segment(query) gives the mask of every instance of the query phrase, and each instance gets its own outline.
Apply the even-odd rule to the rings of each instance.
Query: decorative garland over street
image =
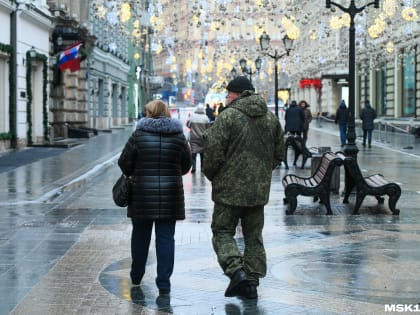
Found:
[[[16,109],[15,99],[13,95],[16,84],[15,83],[15,68],[13,65],[15,64],[14,60],[13,47],[10,45],[0,43],[0,51],[9,54],[9,132],[1,134],[0,140],[5,140],[12,139],[16,137],[16,123],[15,125]]]
[[[33,144],[32,137],[32,103],[33,99],[32,84],[32,59],[43,61],[43,126],[44,141],[49,141],[48,111],[47,105],[48,97],[47,93],[48,75],[48,71],[47,62],[48,58],[45,54],[36,53],[35,57],[30,57],[30,51],[26,51],[26,66],[27,64],[26,73],[27,103],[27,122],[28,126],[27,133],[27,140],[29,145]]]

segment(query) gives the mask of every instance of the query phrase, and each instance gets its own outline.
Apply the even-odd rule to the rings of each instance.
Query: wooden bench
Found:
[[[350,157],[346,157],[344,160],[344,166],[346,170],[346,174],[350,174],[350,178],[346,179],[345,195],[344,196],[343,203],[349,203],[349,197],[354,187],[356,190],[356,202],[354,207],[353,214],[359,214],[360,207],[366,195],[375,196],[379,204],[384,203],[384,198],[380,197],[387,194],[389,198],[388,203],[390,209],[394,215],[399,215],[400,210],[396,209],[396,204],[401,195],[401,187],[396,183],[390,182],[380,174],[375,174],[370,176],[364,177],[356,161]]]
[[[286,140],[285,143],[285,157],[284,161],[286,170],[287,169],[289,169],[288,162],[287,164],[288,148],[292,147],[294,151],[295,152],[293,165],[297,166],[296,165],[297,161],[300,155],[302,155],[302,160],[301,169],[303,169],[306,162],[308,158],[309,158],[313,155],[312,154],[306,146],[304,145],[303,140],[300,136],[289,135]]]
[[[285,214],[293,214],[297,206],[297,195],[314,196],[314,202],[319,198],[321,202],[326,206],[328,216],[332,214],[330,203],[330,187],[333,174],[335,167],[343,165],[343,158],[338,155],[331,152],[325,152],[322,157],[318,167],[311,177],[301,177],[294,174],[288,174],[283,177],[282,182],[285,193],[284,204],[289,204],[289,207]]]

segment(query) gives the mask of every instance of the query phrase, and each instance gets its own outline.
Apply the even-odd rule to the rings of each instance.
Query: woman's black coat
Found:
[[[188,172],[191,166],[191,152],[187,141],[183,133],[182,124],[177,120],[165,117],[156,118],[142,118],[139,122],[135,131],[129,139],[124,148],[118,161],[119,166],[124,174],[132,177],[131,193],[126,216],[133,218],[160,220],[180,220],[185,219],[185,208],[182,176]]]

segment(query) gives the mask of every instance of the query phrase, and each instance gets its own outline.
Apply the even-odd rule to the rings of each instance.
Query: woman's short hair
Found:
[[[310,105],[304,100],[301,100],[299,103],[299,107],[300,105],[302,108],[302,104],[304,108],[310,107]]]
[[[160,100],[154,100],[146,104],[146,110],[150,115],[151,118],[166,117],[171,117],[168,107],[166,103]]]

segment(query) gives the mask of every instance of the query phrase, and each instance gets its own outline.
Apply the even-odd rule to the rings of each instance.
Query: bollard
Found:
[[[378,124],[378,142],[382,142],[382,136],[381,132],[382,124],[380,121]]]
[[[407,137],[406,136],[407,140],[407,147],[411,146],[410,145],[410,126],[407,125],[406,127]]]

